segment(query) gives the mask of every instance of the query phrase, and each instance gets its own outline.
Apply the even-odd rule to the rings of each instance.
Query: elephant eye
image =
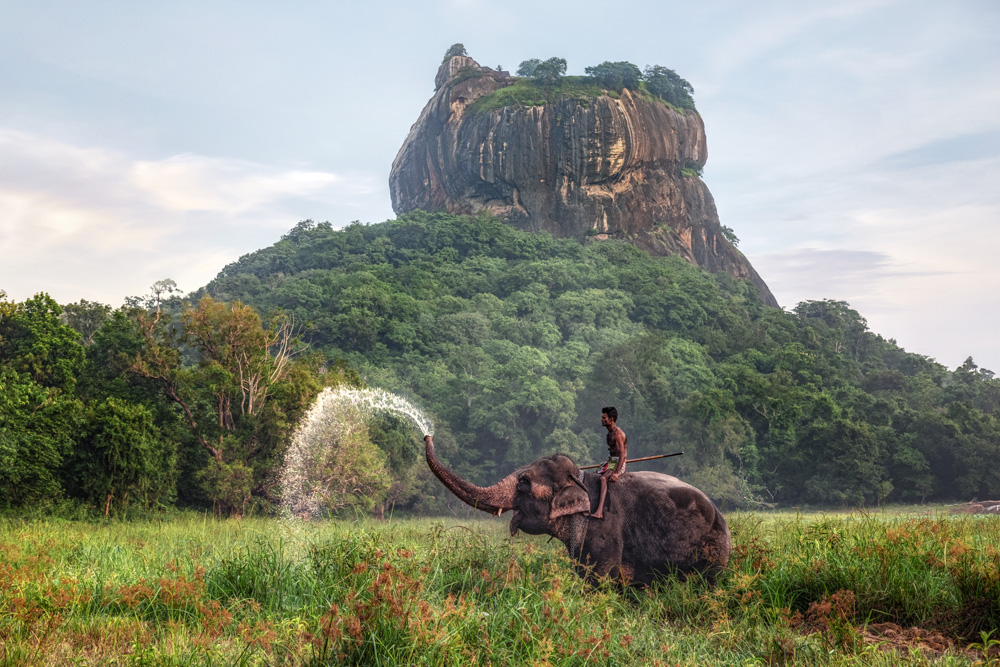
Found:
[[[530,487],[531,483],[527,475],[523,475],[518,478],[518,486]]]

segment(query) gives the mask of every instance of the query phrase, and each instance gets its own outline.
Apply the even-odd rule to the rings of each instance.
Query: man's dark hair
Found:
[[[602,413],[607,414],[612,420],[616,422],[618,417],[618,413],[615,407],[602,407]]]

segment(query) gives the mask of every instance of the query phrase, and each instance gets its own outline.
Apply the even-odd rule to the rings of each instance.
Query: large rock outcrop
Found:
[[[391,204],[397,213],[420,209],[474,214],[484,208],[518,227],[586,241],[612,237],[625,239],[655,255],[679,255],[711,271],[725,272],[756,285],[765,303],[778,306],[772,294],[745,257],[722,235],[715,203],[706,185],[686,167],[705,165],[707,154],[704,126],[699,113],[679,111],[659,102],[645,100],[625,89],[620,96],[565,97],[532,107],[518,104],[492,108],[472,103],[517,81],[505,73],[483,67],[467,56],[455,56],[443,63],[435,79],[436,89],[394,160],[390,175]]]

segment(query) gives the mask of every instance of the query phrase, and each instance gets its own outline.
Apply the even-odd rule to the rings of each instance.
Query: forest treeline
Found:
[[[172,294],[169,280],[118,310],[85,302],[61,307],[43,294],[21,303],[0,300],[0,501],[11,507],[53,498],[77,498],[104,511],[117,504],[213,506],[228,514],[272,506],[280,497],[276,474],[294,426],[322,387],[345,382],[402,392],[430,414],[443,460],[474,482],[491,482],[537,457],[561,451],[586,464],[607,456],[599,423],[601,406],[616,405],[633,457],[683,450],[685,454],[648,467],[679,475],[729,506],[945,501],[1000,496],[1000,381],[969,359],[953,371],[870,331],[863,317],[842,301],[807,301],[788,312],[764,306],[750,283],[702,270],[676,257],[653,257],[624,242],[609,240],[585,244],[517,230],[493,218],[416,212],[375,225],[300,222],[273,246],[242,257],[187,300]],[[441,511],[452,499],[417,462],[420,436],[398,420],[387,419],[371,425],[367,438],[382,459],[380,497],[359,499],[359,504],[420,512]],[[338,463],[352,465],[349,452]]]

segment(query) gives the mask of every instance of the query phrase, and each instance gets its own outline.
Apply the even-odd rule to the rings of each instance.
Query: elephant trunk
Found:
[[[513,508],[516,486],[516,474],[509,475],[495,484],[488,487],[479,487],[467,481],[456,475],[437,460],[432,437],[428,434],[425,438],[426,448],[425,452],[427,462],[431,470],[444,485],[461,500],[472,507],[498,516],[503,512]]]

